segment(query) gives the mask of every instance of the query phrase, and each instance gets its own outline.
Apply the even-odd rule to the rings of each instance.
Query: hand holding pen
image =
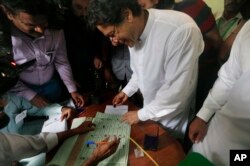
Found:
[[[109,137],[108,137],[103,140],[99,142],[96,142],[97,146],[93,152],[93,155],[100,160],[109,156],[115,152],[120,142],[120,138],[114,137],[113,138],[113,139],[109,141]]]
[[[113,138],[113,139],[109,141],[109,137],[108,137],[103,140],[99,142],[95,142],[96,146],[91,156],[82,166],[86,166],[97,165],[99,162],[115,153],[118,147],[120,142],[120,138],[114,137]]]
[[[122,91],[120,92],[114,97],[112,102],[114,107],[118,106],[116,105],[121,105],[127,101],[128,100],[128,96],[123,92]]]

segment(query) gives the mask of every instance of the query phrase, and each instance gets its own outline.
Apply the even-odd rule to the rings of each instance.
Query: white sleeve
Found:
[[[208,122],[215,112],[220,110],[226,103],[230,94],[231,90],[235,83],[240,77],[244,71],[244,66],[249,66],[249,55],[246,55],[250,52],[248,51],[244,51],[245,49],[249,47],[249,42],[248,36],[249,38],[250,33],[245,34],[241,32],[240,32],[236,38],[232,47],[229,59],[228,60],[221,68],[218,75],[218,78],[215,83],[213,87],[210,91],[200,110],[197,115],[199,117],[205,121]],[[248,62],[248,65],[244,65],[247,64]]]
[[[122,91],[129,97],[130,97],[135,93],[138,91],[137,77],[135,73],[133,73],[131,78],[127,84]]]
[[[0,157],[0,164],[9,165],[13,161],[34,156],[40,153],[45,152],[50,150],[58,144],[58,138],[56,134],[52,133],[42,133],[39,135],[32,136],[12,134],[5,134],[0,132],[0,152],[1,150]]]
[[[198,59],[204,48],[204,44],[202,36],[199,29],[193,24],[186,24],[180,27],[179,27],[173,32],[169,42],[167,42],[166,49],[165,53],[167,57],[164,66],[165,73],[164,74],[164,82],[158,90],[154,99],[148,104],[138,111],[138,115],[140,120],[144,121],[150,119],[154,119],[156,120],[164,116],[174,116],[170,113],[176,112],[174,113],[177,114],[179,110],[186,110],[181,107],[185,107],[186,104],[194,90],[196,84],[198,61]]]

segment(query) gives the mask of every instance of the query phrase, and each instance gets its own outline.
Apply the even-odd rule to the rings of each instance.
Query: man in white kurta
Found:
[[[89,2],[88,11],[89,24],[96,27],[106,36],[110,38],[113,45],[124,44],[129,46],[130,56],[130,62],[133,73],[131,78],[125,88],[113,98],[113,104],[118,105],[122,104],[139,89],[140,89],[144,99],[143,108],[125,113],[122,117],[122,121],[129,124],[134,124],[140,121],[153,120],[160,122],[164,127],[175,135],[179,135],[182,139],[186,129],[190,112],[190,105],[194,97],[197,79],[197,71],[199,55],[202,53],[204,46],[203,38],[199,29],[193,19],[183,13],[171,10],[142,9],[136,0],[97,0]]]
[[[131,65],[133,72],[132,77],[126,87],[122,91],[129,97],[139,89],[141,90],[144,100],[144,107],[137,112],[139,120],[144,121],[151,119],[159,122],[176,137],[183,138],[187,126],[191,103],[194,98],[195,90],[196,86],[198,58],[203,50],[203,40],[199,29],[190,17],[182,13],[174,11],[163,11],[152,9],[150,8],[147,22],[143,32],[140,37],[140,41],[136,43],[134,47],[130,47]]]
[[[249,54],[250,50],[250,22],[248,21],[237,36],[232,48],[229,59],[221,68],[219,72],[219,76],[198,114],[196,119],[191,123],[189,135],[191,140],[195,143],[192,148],[192,151],[201,153],[216,165],[221,166],[225,165],[225,166],[229,165],[230,151],[235,149],[239,150],[250,149],[250,99],[249,95],[250,89],[249,83],[250,75],[250,58]],[[207,127],[208,130],[206,134]]]

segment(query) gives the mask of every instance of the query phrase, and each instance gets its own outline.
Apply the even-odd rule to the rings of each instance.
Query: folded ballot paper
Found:
[[[65,119],[61,121],[61,114],[59,114],[57,115],[49,116],[49,119],[48,120],[44,122],[42,129],[42,132],[48,132],[55,133],[63,131],[66,131],[67,129],[67,123],[66,119]]]

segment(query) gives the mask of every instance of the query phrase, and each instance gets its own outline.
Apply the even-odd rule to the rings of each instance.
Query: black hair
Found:
[[[155,5],[155,8],[158,9],[165,9],[169,8],[173,6],[175,2],[174,0],[159,0],[158,4]]]
[[[240,12],[243,18],[243,19],[247,20],[250,19],[250,1],[248,0],[246,0],[242,6],[241,4]]]
[[[49,12],[49,1],[47,0],[1,0],[1,4],[3,4],[7,9],[8,10],[13,13],[24,12],[28,13],[32,15],[43,15],[48,16]]]
[[[140,15],[142,10],[140,5],[138,4],[137,0],[91,0],[88,7],[87,12],[87,18],[89,26],[93,28],[97,25],[102,25],[107,24],[105,25],[114,24],[119,24],[123,21],[125,16],[123,12],[127,9],[131,10],[133,15],[136,16]]]
[[[41,15],[42,15],[48,18],[48,24],[50,29],[61,29],[63,26],[63,10],[60,9],[62,3],[61,0],[0,0],[0,3],[5,7],[7,11],[13,13],[11,14],[16,14],[19,12],[24,12],[34,16]]]

